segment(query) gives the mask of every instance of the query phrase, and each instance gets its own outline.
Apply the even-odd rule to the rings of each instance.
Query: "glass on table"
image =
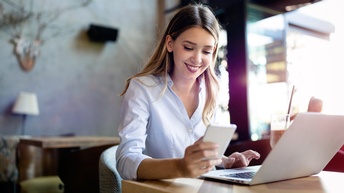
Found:
[[[270,133],[270,145],[272,149],[278,141],[287,129],[289,127],[290,121],[290,115],[288,114],[279,114],[277,115],[273,115],[271,116]]]

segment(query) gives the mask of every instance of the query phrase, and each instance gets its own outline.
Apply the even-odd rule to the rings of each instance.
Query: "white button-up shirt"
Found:
[[[199,105],[190,119],[188,114],[181,100],[172,89],[173,82],[168,75],[168,86],[165,92],[163,92],[165,87],[164,78],[155,76],[146,76],[132,79],[128,88],[123,98],[121,109],[121,119],[118,129],[121,142],[118,148],[116,156],[117,162],[117,169],[123,179],[137,179],[137,169],[142,160],[146,158],[183,158],[186,147],[192,144],[197,140],[204,135],[206,128],[202,120],[202,113],[204,106],[206,94],[203,81],[201,81],[199,96]]]

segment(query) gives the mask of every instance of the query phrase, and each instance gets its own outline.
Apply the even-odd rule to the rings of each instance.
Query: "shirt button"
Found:
[[[192,133],[192,129],[187,130],[190,132],[188,133]]]

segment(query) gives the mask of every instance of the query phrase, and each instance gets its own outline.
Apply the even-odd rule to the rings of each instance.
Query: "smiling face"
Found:
[[[209,66],[213,61],[213,53],[215,50],[215,46],[216,42],[214,37],[207,31],[199,27],[193,27],[182,32],[174,41],[169,34],[166,38],[166,47],[168,51],[173,53],[174,67],[171,73],[171,77],[173,81],[179,80],[188,81],[195,81]]]

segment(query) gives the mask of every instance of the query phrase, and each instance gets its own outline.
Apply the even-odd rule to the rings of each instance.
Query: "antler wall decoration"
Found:
[[[25,5],[22,1],[3,0],[0,3],[0,29],[5,29],[7,33],[11,35],[10,41],[14,47],[13,52],[17,59],[22,69],[27,72],[32,70],[35,64],[36,59],[40,53],[40,47],[47,38],[43,38],[43,34],[49,26],[54,21],[62,14],[68,11],[78,8],[87,6],[92,0],[81,0],[81,2],[76,5],[58,9],[51,11],[46,11],[32,12],[32,0],[28,4],[27,0]],[[24,33],[25,30],[30,31],[29,35]],[[54,38],[58,32],[51,34]],[[31,10],[27,9],[28,6]],[[36,24],[31,26],[30,24]]]

